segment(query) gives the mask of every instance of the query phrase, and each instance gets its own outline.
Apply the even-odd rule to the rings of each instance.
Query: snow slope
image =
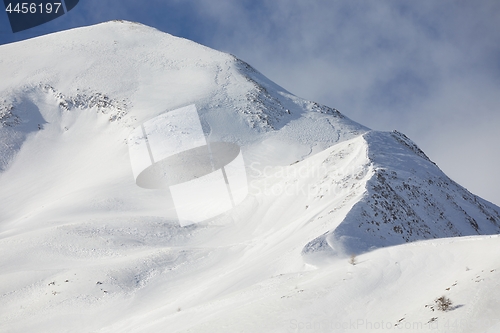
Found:
[[[110,22],[0,46],[0,289],[0,332],[290,332],[375,331],[389,328],[409,331],[496,332],[499,327],[499,282],[500,209],[455,184],[403,134],[372,131],[328,107],[296,97],[234,57],[132,22]],[[163,112],[195,103],[207,139],[235,143],[241,147],[248,171],[250,194],[241,205],[213,220],[185,227],[179,227],[169,190],[147,190],[135,185],[129,159],[127,137],[134,128]],[[450,312],[437,311],[434,300],[445,294],[455,303]],[[350,254],[358,254],[355,266],[347,261]]]

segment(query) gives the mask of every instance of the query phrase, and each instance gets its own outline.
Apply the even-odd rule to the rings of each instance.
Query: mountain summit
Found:
[[[66,330],[76,323],[88,331],[155,331],[168,322],[173,331],[210,331],[222,321],[226,327],[241,327],[231,319],[241,317],[252,302],[268,304],[275,315],[280,310],[279,302],[294,315],[315,312],[284,298],[303,290],[297,287],[308,272],[334,269],[348,255],[373,256],[374,262],[384,260],[390,246],[449,237],[492,235],[500,234],[500,208],[474,195],[450,179],[404,133],[373,131],[355,122],[334,109],[292,95],[238,58],[136,23],[117,21],[66,31],[0,47],[0,244],[3,288],[0,321],[13,331]],[[135,182],[129,155],[130,133],[155,117],[194,104],[206,141],[231,143],[240,146],[248,177],[249,195],[235,208],[199,224],[180,227],[170,190],[141,188]],[[275,289],[287,295],[271,300],[262,292],[288,278],[297,290]],[[248,325],[247,332],[270,325],[277,331],[281,329],[267,314],[261,314],[268,319],[265,325]],[[318,272],[316,289],[326,293],[328,284]],[[219,308],[234,312],[236,317],[217,315]],[[406,308],[406,312],[423,319],[421,310]],[[367,317],[381,315],[376,311],[365,311]],[[227,309],[226,300],[238,307]],[[199,315],[192,322],[190,313]],[[355,300],[366,298],[352,294]],[[317,302],[331,302],[326,297]]]

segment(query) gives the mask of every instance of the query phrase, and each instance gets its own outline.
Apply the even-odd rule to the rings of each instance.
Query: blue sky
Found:
[[[80,0],[79,5],[61,18],[24,32],[12,34],[5,14],[0,14],[0,45],[53,32],[115,19],[136,21],[175,35],[190,39],[210,47],[233,54],[249,63],[271,79],[296,95],[337,108],[349,117],[373,129],[386,130],[398,129],[410,137],[453,179],[473,192],[500,206],[500,129],[500,0],[466,0],[382,0],[378,1],[358,0],[329,1],[317,0],[275,0],[271,1],[215,0]]]

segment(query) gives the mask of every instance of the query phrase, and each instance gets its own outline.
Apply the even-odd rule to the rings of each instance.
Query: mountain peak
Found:
[[[311,135],[309,127],[297,126],[292,135],[302,138],[303,144],[316,149],[323,149],[342,138],[352,137],[352,133],[362,133],[366,128],[348,119],[335,110],[294,96],[268,79],[249,65],[235,57],[139,24],[118,21],[75,29],[0,47],[3,61],[0,65],[3,75],[13,79],[0,82],[1,99],[0,120],[5,124],[11,124],[13,119],[20,119],[24,110],[36,100],[45,99],[44,107],[32,112],[44,118],[51,117],[61,118],[69,108],[82,110],[96,108],[99,113],[104,113],[112,121],[117,120],[126,127],[133,127],[166,111],[192,104],[196,105],[206,129],[216,139],[233,137],[241,144],[255,142],[255,131],[267,132],[283,128],[290,123],[319,121],[327,132],[320,136]],[[30,50],[37,50],[37,61],[33,62]],[[213,122],[218,131],[210,130],[209,122]],[[327,120],[326,115],[332,115],[336,120]],[[296,160],[303,157],[298,155],[289,158]],[[28,112],[24,117],[30,117]]]

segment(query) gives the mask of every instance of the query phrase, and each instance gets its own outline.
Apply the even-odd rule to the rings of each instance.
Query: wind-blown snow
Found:
[[[499,281],[500,208],[475,196],[448,178],[410,139],[398,132],[389,133],[373,131],[348,119],[336,110],[296,97],[234,57],[129,21],[107,23],[0,46],[0,323],[1,332],[288,332],[377,331],[376,325],[411,331],[496,332],[499,327]],[[135,127],[164,112],[193,104],[198,108],[204,132],[210,142],[232,142],[241,146],[249,177],[250,195],[236,208],[206,223],[179,227],[169,190],[146,190],[135,185],[126,139]],[[454,302],[449,312],[438,311],[434,300],[444,294]],[[354,266],[346,258],[356,253]]]

